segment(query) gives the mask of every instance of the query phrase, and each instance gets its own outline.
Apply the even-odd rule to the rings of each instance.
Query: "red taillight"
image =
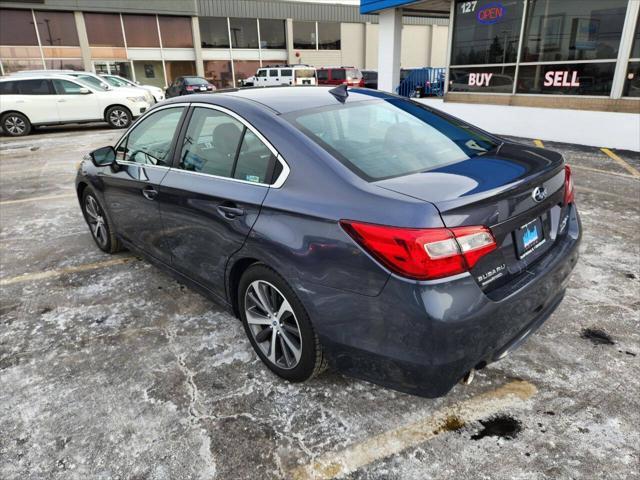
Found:
[[[193,91],[194,89],[194,87],[192,86],[186,86],[186,90],[189,91]]]
[[[425,229],[402,228],[343,220],[340,222],[345,231],[366,250],[392,271],[403,276],[418,280],[437,279],[465,272],[473,267],[479,259],[498,247],[490,230],[483,226]]]
[[[574,187],[571,170],[568,164],[565,168],[565,180],[564,185],[565,189],[564,196],[564,206],[574,202],[575,196]]]

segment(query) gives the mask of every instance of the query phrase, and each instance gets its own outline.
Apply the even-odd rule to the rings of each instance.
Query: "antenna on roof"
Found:
[[[333,95],[336,99],[342,103],[346,103],[345,102],[348,96],[347,85],[348,84],[343,84],[330,90],[329,89],[329,93]]]

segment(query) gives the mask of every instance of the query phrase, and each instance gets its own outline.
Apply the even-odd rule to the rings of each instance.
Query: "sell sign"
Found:
[[[506,9],[501,2],[494,2],[486,5],[477,11],[477,19],[479,23],[486,24],[494,24],[500,21],[504,17],[506,13]]]
[[[546,72],[545,76],[544,87],[580,87],[580,82],[577,71],[550,71]]]

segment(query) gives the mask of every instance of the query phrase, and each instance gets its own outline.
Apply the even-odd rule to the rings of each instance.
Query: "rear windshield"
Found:
[[[185,77],[183,82],[187,85],[197,85],[206,84],[209,82],[208,81],[202,78],[198,77]]]
[[[497,148],[499,144],[497,140],[460,122],[448,119],[431,111],[427,108],[402,99],[364,101],[320,109],[297,111],[285,116],[290,122],[353,171],[367,181],[375,181],[430,170],[484,154]]]
[[[311,78],[315,77],[315,70],[311,69],[296,69],[295,72],[296,78]]]

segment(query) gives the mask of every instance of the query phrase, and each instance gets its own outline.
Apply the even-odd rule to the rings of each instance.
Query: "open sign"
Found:
[[[498,2],[494,2],[486,5],[477,12],[477,19],[480,23],[485,24],[494,24],[498,22],[505,16],[506,10],[502,3]]]

